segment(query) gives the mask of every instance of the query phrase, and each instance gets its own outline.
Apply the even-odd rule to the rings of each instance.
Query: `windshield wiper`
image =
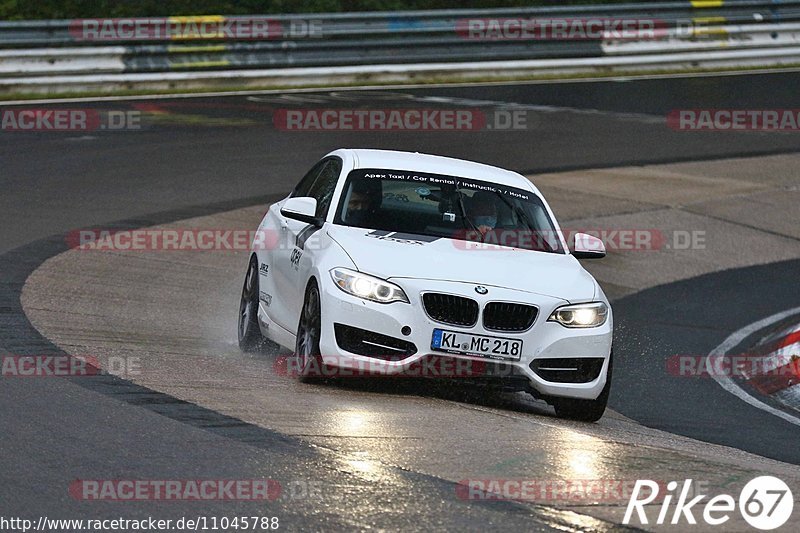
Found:
[[[455,191],[458,196],[458,203],[461,213],[463,220],[468,223],[472,230],[476,231],[480,235],[480,231],[477,227],[467,215],[463,201],[463,195],[459,191]],[[470,229],[465,226],[465,229]]]

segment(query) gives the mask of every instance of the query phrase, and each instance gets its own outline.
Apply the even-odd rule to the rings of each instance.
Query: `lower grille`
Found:
[[[563,383],[587,383],[596,379],[600,374],[604,362],[604,358],[555,358],[551,359],[536,359],[530,364],[530,368],[543,379],[550,382]]]
[[[469,298],[440,293],[425,293],[423,296],[423,303],[426,312],[430,318],[436,321],[448,324],[459,326],[470,327],[476,324],[479,310],[477,302]]]
[[[341,324],[335,322],[334,329],[337,345],[342,349],[355,354],[382,360],[397,361],[402,360],[416,353],[418,348],[412,343],[404,340]]]
[[[407,375],[448,380],[453,378],[458,383],[467,383],[481,386],[466,393],[480,395],[488,389],[501,389],[505,391],[525,391],[530,390],[530,379],[524,372],[513,365],[487,360],[471,360],[455,359],[448,356],[430,354],[411,364],[405,372]]]
[[[483,324],[485,329],[490,330],[506,332],[517,331],[524,331],[528,329],[533,325],[538,313],[538,308],[534,306],[524,304],[501,302],[490,302],[485,307],[483,313]]]

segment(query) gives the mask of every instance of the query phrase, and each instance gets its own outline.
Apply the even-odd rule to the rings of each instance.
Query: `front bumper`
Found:
[[[325,365],[339,368],[368,369],[370,373],[393,375],[416,370],[431,357],[456,361],[458,365],[436,370],[440,377],[476,377],[476,369],[501,366],[528,379],[530,388],[541,396],[547,396],[596,399],[605,385],[612,342],[613,320],[610,308],[606,323],[596,328],[572,329],[547,320],[553,310],[570,302],[556,298],[509,289],[489,286],[487,295],[477,294],[472,283],[393,278],[392,282],[402,287],[410,300],[409,304],[400,302],[382,304],[361,299],[342,292],[329,278],[322,280],[322,330],[320,348]],[[478,302],[481,313],[486,303],[493,301],[515,302],[536,305],[540,312],[531,328],[523,332],[497,332],[484,329],[481,318],[473,327],[463,327],[437,322],[428,317],[422,303],[422,292],[438,292],[466,297]],[[500,361],[474,356],[450,354],[430,349],[434,328],[473,334],[522,340],[522,352],[518,361],[504,360]],[[341,326],[356,328],[377,334],[367,340],[379,354],[396,353],[395,360],[363,356],[343,348]],[[591,379],[584,382],[564,382],[553,368],[563,368],[570,360],[587,362],[593,360],[588,366],[582,364],[581,368],[591,370]],[[380,335],[400,342],[383,342]],[[339,324],[339,344],[334,324]],[[404,350],[410,342],[416,350]]]

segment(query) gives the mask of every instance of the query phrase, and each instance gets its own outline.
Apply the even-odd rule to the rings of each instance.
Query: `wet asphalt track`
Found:
[[[721,343],[727,335],[763,318],[797,306],[798,295],[796,286],[800,269],[800,260],[728,270],[648,289],[614,302],[615,318],[615,376],[610,403],[615,409],[648,426],[710,442],[731,446],[790,463],[800,464],[800,450],[796,445],[800,431],[799,427],[755,408],[724,390],[711,377],[691,379],[668,374],[666,358],[677,355],[704,356]],[[747,338],[732,353],[747,353]]]
[[[0,211],[3,217],[0,246],[2,354],[58,353],[27,323],[18,300],[23,281],[44,260],[67,248],[61,235],[71,229],[125,220],[131,228],[259,203],[287,191],[314,160],[333,147],[361,145],[416,150],[465,157],[528,172],[800,151],[800,142],[794,135],[685,134],[654,126],[668,110],[681,107],[792,108],[798,73],[694,79],[419,89],[399,91],[425,98],[433,96],[483,102],[503,102],[552,107],[550,116],[524,132],[339,134],[278,132],[268,122],[272,109],[294,105],[281,99],[236,97],[156,102],[180,117],[136,132],[0,134]],[[4,514],[114,513],[113,507],[92,507],[70,500],[61,482],[90,465],[104,465],[122,477],[134,471],[140,477],[183,477],[193,465],[210,465],[219,478],[251,478],[262,469],[266,477],[301,471],[324,472],[329,480],[339,479],[342,468],[309,447],[285,437],[109,377],[89,384],[79,380],[0,380],[2,447],[0,470]],[[648,425],[799,464],[796,427],[761,413],[726,394],[712,381],[664,380],[663,354],[705,354],[734,330],[774,312],[798,305],[792,289],[800,265],[789,262],[722,273],[650,289],[614,302],[619,327],[612,407]],[[280,507],[282,518],[314,528],[352,528],[365,523],[394,528],[425,524],[472,528],[484,524],[555,526],[562,519],[529,505],[470,506],[443,496],[447,483],[398,471],[392,484],[370,487],[370,499],[357,499],[345,513],[340,504]],[[396,107],[395,98],[380,94],[314,102],[318,106]],[[187,506],[146,503],[141,509],[165,517],[187,514]],[[361,493],[369,482],[353,474],[340,489]],[[222,504],[205,503],[188,509],[222,515]],[[398,494],[415,493],[413,513],[405,512]],[[21,477],[41,480],[36,489],[14,488]],[[131,102],[96,104],[103,108],[128,109]],[[585,114],[560,114],[559,108],[586,109]],[[697,326],[698,320],[711,318],[714,327]],[[253,511],[253,504],[242,503],[241,512]],[[259,504],[259,513],[269,512],[271,506]]]

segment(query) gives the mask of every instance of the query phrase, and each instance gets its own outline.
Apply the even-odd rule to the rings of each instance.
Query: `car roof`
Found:
[[[539,192],[528,179],[515,172],[484,164],[458,159],[414,152],[368,149],[347,149],[354,157],[355,168],[369,168],[403,170],[423,172],[475,179],[533,191]]]

